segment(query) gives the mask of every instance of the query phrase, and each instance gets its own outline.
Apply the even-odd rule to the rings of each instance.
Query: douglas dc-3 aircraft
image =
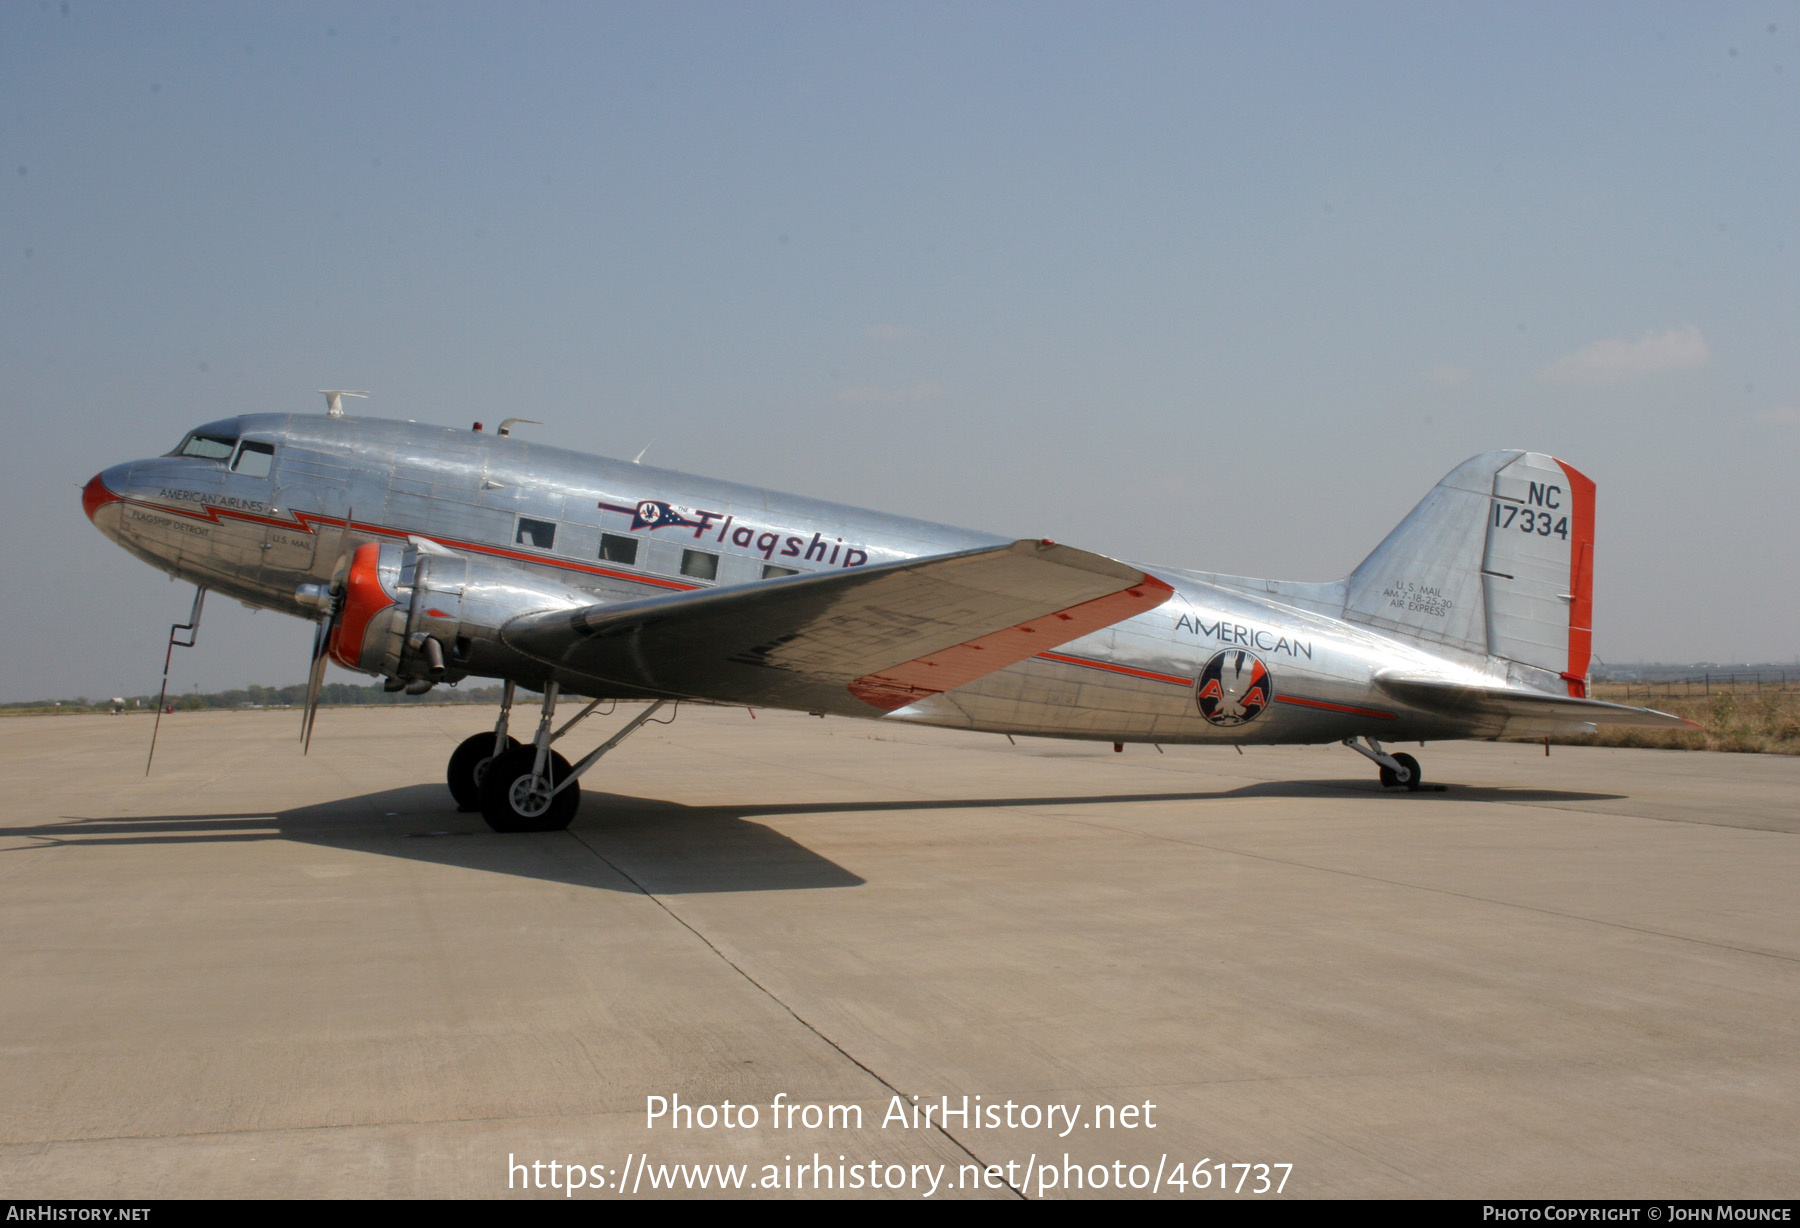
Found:
[[[472,676],[505,682],[499,725],[464,741],[448,762],[450,792],[498,831],[561,830],[577,811],[580,775],[669,701],[699,700],[1040,736],[1156,743],[1342,743],[1378,764],[1382,785],[1418,789],[1419,762],[1383,742],[1582,733],[1601,723],[1685,727],[1679,717],[1586,699],[1592,605],[1595,484],[1571,466],[1539,452],[1492,451],[1458,465],[1347,578],[1327,583],[1274,581],[1130,564],[1045,540],[1018,541],[544,446],[497,432],[348,417],[333,393],[325,416],[243,415],[195,428],[168,455],[109,467],[85,485],[82,506],[99,530],[148,563],[197,586],[195,614],[206,589],[318,623],[302,736],[309,739],[326,657],[413,693]],[[639,716],[573,766],[552,747],[604,699],[652,701]],[[523,745],[507,734],[516,685],[543,694],[535,736]],[[562,692],[598,698],[558,729],[553,713]]]

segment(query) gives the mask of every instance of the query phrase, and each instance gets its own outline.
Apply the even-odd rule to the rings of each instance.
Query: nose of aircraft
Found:
[[[120,497],[109,486],[105,479],[108,473],[113,471],[109,470],[96,474],[84,487],[82,493],[82,507],[90,521],[94,521],[99,510],[108,504],[117,501]]]

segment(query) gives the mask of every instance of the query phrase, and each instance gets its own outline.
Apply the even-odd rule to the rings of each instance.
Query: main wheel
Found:
[[[572,781],[561,791],[552,795],[551,788],[570,778],[571,768],[566,759],[552,750],[546,765],[548,780],[533,775],[536,747],[526,744],[504,752],[489,764],[480,787],[480,805],[485,822],[496,832],[537,832],[563,830],[569,825],[579,806],[579,783]]]
[[[1393,757],[1406,772],[1406,777],[1403,781],[1397,779],[1395,783],[1402,783],[1411,791],[1417,791],[1421,788],[1422,778],[1420,766],[1416,758],[1404,753],[1397,753]]]
[[[471,736],[459,745],[450,757],[447,770],[448,787],[460,811],[476,811],[480,809],[480,785],[488,765],[494,757],[494,734],[482,733]],[[505,750],[511,750],[521,744],[509,735],[505,740]]]

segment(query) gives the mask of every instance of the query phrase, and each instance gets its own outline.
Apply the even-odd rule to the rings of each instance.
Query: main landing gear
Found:
[[[492,734],[475,734],[458,746],[450,758],[447,769],[447,784],[459,810],[465,812],[480,810],[480,787],[489,766],[495,759],[521,744],[507,734],[509,716],[515,692],[515,684],[509,680],[504,686],[499,719]]]
[[[1419,791],[1422,786],[1422,776],[1419,762],[1408,753],[1388,754],[1373,737],[1365,735],[1361,741],[1367,745],[1359,745],[1355,738],[1345,739],[1342,744],[1378,764],[1380,781],[1384,788],[1404,787],[1411,791]]]
[[[574,765],[550,747],[598,708],[603,700],[594,700],[561,728],[551,731],[560,686],[553,682],[546,684],[537,731],[531,743],[523,745],[507,735],[514,683],[505,684],[500,716],[493,733],[476,735],[462,743],[451,757],[447,776],[451,791],[461,809],[479,809],[488,825],[497,832],[535,832],[564,830],[579,808],[579,777],[604,755],[649,721],[668,701],[656,700],[611,738]]]

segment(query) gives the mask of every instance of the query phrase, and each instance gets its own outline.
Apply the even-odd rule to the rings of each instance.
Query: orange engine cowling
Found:
[[[385,657],[397,655],[386,641],[404,633],[405,610],[398,608],[398,598],[389,588],[398,580],[400,548],[391,545],[384,548],[393,558],[383,559],[384,546],[371,542],[356,547],[341,587],[340,604],[328,643],[329,657],[346,668],[366,672],[382,672]]]
[[[326,647],[329,658],[347,669],[387,678],[387,689],[420,694],[442,680],[453,683],[467,676],[514,677],[520,669],[541,670],[542,662],[534,664],[500,642],[500,626],[520,614],[559,608],[574,609],[594,604],[595,595],[537,576],[510,564],[480,559],[414,541],[408,544],[367,542],[357,546],[336,571],[330,590],[336,597]],[[317,585],[303,585],[295,596],[300,605],[317,604]]]

